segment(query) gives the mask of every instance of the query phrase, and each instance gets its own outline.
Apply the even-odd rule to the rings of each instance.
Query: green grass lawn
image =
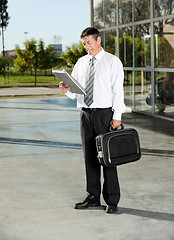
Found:
[[[5,79],[3,75],[0,75],[0,87],[17,86],[34,86],[35,84],[35,79],[34,75],[26,74],[22,75],[18,74],[7,74]],[[53,75],[42,75],[38,74],[36,81],[36,86],[51,85],[58,85],[59,82],[58,81]]]
[[[0,74],[0,87],[20,86],[35,86],[35,79],[34,72],[32,76],[30,72],[28,72],[26,73],[22,75],[23,74],[19,74],[12,72],[8,73],[7,71],[6,78],[4,78],[3,74]],[[41,72],[38,71],[37,76],[36,82],[36,86],[58,86],[59,82],[57,78],[50,72],[52,71],[47,71],[47,75],[45,75],[43,71]],[[124,83],[125,86],[132,85],[133,83],[133,78],[132,74],[128,74],[127,76],[125,73],[125,79],[126,81]],[[136,72],[135,77],[135,85],[141,85],[141,72]],[[144,83],[147,84],[148,84],[151,82],[144,79]]]

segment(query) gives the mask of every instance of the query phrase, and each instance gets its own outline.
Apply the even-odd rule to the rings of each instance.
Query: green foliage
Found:
[[[45,70],[53,67],[56,66],[56,65],[58,61],[58,57],[57,57],[53,46],[49,45],[50,46],[45,47],[43,40],[40,40],[38,44],[35,39],[30,39],[32,40],[27,40],[24,44],[26,49],[22,50],[21,50],[19,46],[17,45],[15,49],[16,55],[17,53],[17,57],[14,61],[14,65],[15,71],[17,71],[23,73],[28,70],[29,71],[33,71],[34,69],[35,75],[35,86],[36,84],[36,80],[38,68],[39,69]]]
[[[3,72],[5,68],[6,65],[8,64],[9,60],[8,56],[4,56],[0,58],[0,72]]]
[[[5,52],[4,39],[4,31],[6,28],[8,24],[10,18],[8,14],[7,9],[8,0],[0,0],[0,26],[2,29],[2,31],[0,35],[2,35],[2,42],[3,52],[3,56],[5,56]]]
[[[174,56],[173,58],[174,54],[174,51],[172,47],[169,43],[166,38],[162,37],[159,37],[158,40],[158,45],[159,53],[158,51],[159,56],[157,60],[156,58],[156,66],[159,67],[169,67],[173,66],[174,62],[173,63]],[[156,48],[155,50],[155,55],[156,53]]]
[[[32,39],[30,42],[29,40],[24,43],[25,47],[25,50],[21,50],[19,46],[17,45],[16,44],[15,51],[17,55],[17,57],[14,61],[14,64],[15,70],[21,72],[25,72],[27,70],[37,69],[37,59],[36,44],[36,40]]]
[[[116,44],[116,36],[112,34],[107,38],[108,43],[107,41],[105,50],[110,53],[115,55],[116,53],[116,46],[115,48]]]
[[[55,50],[53,46],[49,45],[46,48],[44,42],[41,40],[40,39],[38,46],[38,57],[39,65],[39,69],[43,69],[44,70],[49,69],[57,65],[58,61],[59,58],[57,56]]]
[[[71,66],[75,65],[75,64],[79,58],[87,54],[86,53],[86,52],[84,48],[82,43],[81,42],[77,45],[73,44],[71,47],[67,47],[66,50],[66,52],[62,54],[62,58],[67,62],[69,66]]]
[[[6,77],[6,70],[9,69],[10,64],[13,62],[13,58],[7,55],[8,56],[4,56],[0,57],[0,74],[4,74],[3,75],[4,80]]]
[[[136,66],[144,66],[144,60],[143,56],[144,56],[145,45],[144,41],[138,38],[135,38],[135,60]]]
[[[5,28],[6,28],[8,24],[9,18],[7,10],[7,6],[8,2],[7,0],[0,0],[0,27]]]
[[[132,66],[133,56],[133,50],[132,52],[133,46],[133,42],[132,37],[127,34],[126,35],[125,33],[123,37],[119,39],[120,49],[119,48],[120,54],[120,58],[123,63],[125,67],[128,66]]]

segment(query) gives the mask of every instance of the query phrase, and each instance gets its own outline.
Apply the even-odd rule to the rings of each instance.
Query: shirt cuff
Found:
[[[114,110],[113,119],[117,120],[121,120],[122,114],[123,113],[116,113]]]
[[[68,91],[64,94],[67,94],[65,95],[72,99],[75,99],[76,95],[70,91]]]

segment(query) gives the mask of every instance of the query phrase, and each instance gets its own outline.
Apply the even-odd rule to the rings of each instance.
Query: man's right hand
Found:
[[[64,81],[61,81],[59,85],[59,90],[60,88],[61,92],[66,93],[68,91],[70,91],[70,87],[67,85],[62,82]]]

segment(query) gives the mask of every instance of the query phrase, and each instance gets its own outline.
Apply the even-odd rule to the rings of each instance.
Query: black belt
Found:
[[[112,107],[106,108],[86,108],[82,107],[82,110],[88,112],[96,111],[105,110],[109,110],[110,109],[111,111]]]

